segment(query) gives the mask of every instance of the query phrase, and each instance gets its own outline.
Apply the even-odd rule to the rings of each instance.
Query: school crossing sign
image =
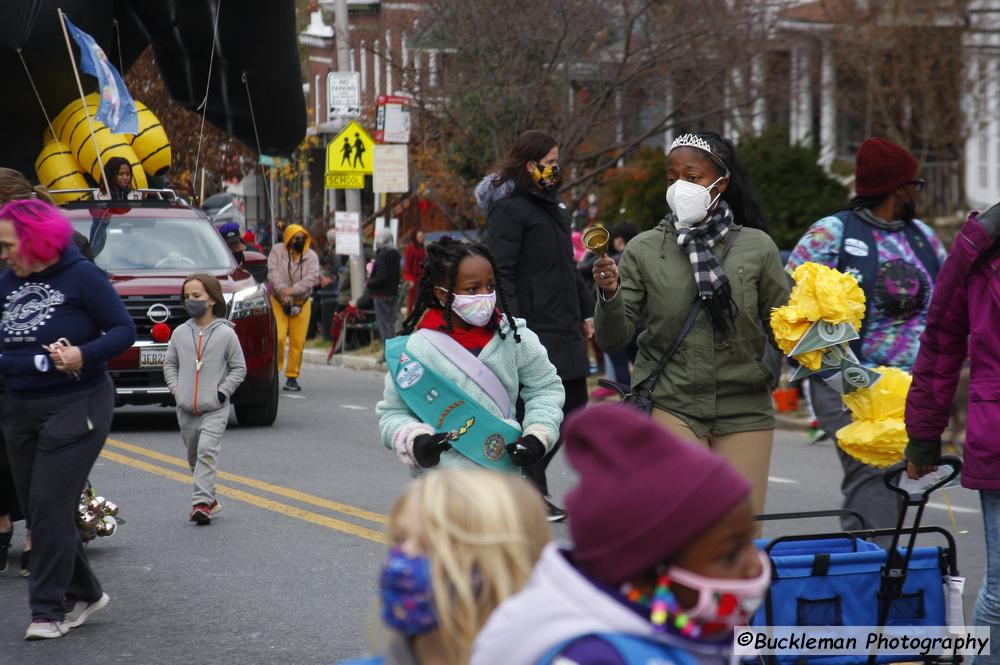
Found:
[[[357,121],[351,121],[330,143],[327,148],[326,181],[327,188],[350,188],[361,189],[364,185],[364,176],[373,174],[374,143],[369,135]]]

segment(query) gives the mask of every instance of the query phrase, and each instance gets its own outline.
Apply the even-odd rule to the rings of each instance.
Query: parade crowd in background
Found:
[[[430,664],[521,664],[730,663],[734,628],[749,622],[771,584],[771,564],[755,543],[766,502],[776,419],[771,390],[805,362],[800,354],[779,352],[772,314],[789,303],[803,266],[823,266],[853,276],[865,302],[863,319],[842,361],[913,373],[905,414],[907,474],[914,480],[936,470],[960,373],[968,359],[973,365],[962,484],[981,493],[988,563],[972,623],[1000,626],[1000,453],[988,431],[999,413],[1000,208],[971,214],[948,253],[932,227],[916,218],[922,188],[918,162],[905,148],[879,138],[866,139],[856,154],[853,198],[809,225],[795,247],[778,248],[732,141],[714,132],[683,134],[667,147],[662,220],[623,220],[601,231],[588,215],[576,219],[560,194],[559,144],[548,134],[528,130],[472,192],[485,221],[482,236],[428,238],[416,228],[398,245],[392,230],[379,230],[365,249],[364,296],[353,301],[345,258],[337,254],[334,231],[282,223],[258,280],[267,284],[279,340],[277,361],[287,392],[310,390],[298,381],[308,337],[326,338],[339,350],[379,339],[384,395],[374,408],[384,455],[411,477],[388,517],[390,548],[374,591],[392,638],[379,655],[352,663]],[[0,303],[41,279],[65,291],[40,344],[21,342],[5,305],[0,370],[4,383],[0,480],[0,552],[5,563],[14,521],[24,518],[30,531],[28,639],[59,638],[110,602],[92,571],[71,510],[109,432],[114,401],[106,362],[132,344],[136,330],[106,277],[79,249],[67,218],[22,178],[0,172],[0,250],[8,268],[0,277]],[[214,482],[230,397],[245,377],[246,365],[214,276],[189,275],[181,295],[189,322],[173,331],[164,369],[193,476],[192,521],[207,526],[219,509]],[[901,505],[883,482],[883,471],[838,447],[844,505],[859,517],[844,517],[843,529],[896,527]],[[853,419],[828,367],[819,367],[799,386],[822,430],[832,438]],[[547,466],[563,450],[579,479],[561,507],[548,490]],[[219,228],[238,263],[260,246],[237,223]],[[106,197],[129,199],[128,164],[108,163]],[[566,520],[571,543],[553,542],[550,523]]]

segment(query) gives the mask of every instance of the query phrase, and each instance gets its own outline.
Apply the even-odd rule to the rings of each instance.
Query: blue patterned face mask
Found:
[[[424,556],[408,556],[397,548],[392,548],[389,552],[383,567],[380,580],[380,590],[382,602],[382,619],[389,627],[407,636],[420,635],[434,630],[437,626],[429,560]]]

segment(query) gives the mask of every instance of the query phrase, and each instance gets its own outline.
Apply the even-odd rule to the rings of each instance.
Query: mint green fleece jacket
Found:
[[[525,405],[523,424],[509,419],[504,420],[527,435],[534,435],[549,449],[557,441],[562,420],[565,395],[562,383],[537,335],[528,329],[523,319],[514,319],[521,342],[517,344],[505,320],[502,327],[506,340],[497,333],[479,355],[479,359],[496,374],[506,389],[513,403],[520,395]],[[421,422],[407,406],[399,394],[392,376],[386,373],[383,398],[376,406],[382,443],[391,450],[417,475],[421,470],[412,455],[413,440],[419,435],[435,433],[434,427]],[[503,415],[486,393],[431,344],[419,335],[411,335],[405,347],[427,367],[451,381],[495,416],[503,419]],[[442,453],[439,468],[477,465],[453,449]]]

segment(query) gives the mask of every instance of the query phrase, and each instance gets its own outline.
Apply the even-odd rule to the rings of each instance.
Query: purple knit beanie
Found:
[[[726,515],[751,493],[751,485],[720,456],[676,437],[637,410],[619,405],[596,405],[571,416],[565,430],[565,447],[570,463],[579,473],[579,483],[565,498],[570,530],[574,545],[574,558],[588,574],[605,584],[616,585],[663,562]]]

